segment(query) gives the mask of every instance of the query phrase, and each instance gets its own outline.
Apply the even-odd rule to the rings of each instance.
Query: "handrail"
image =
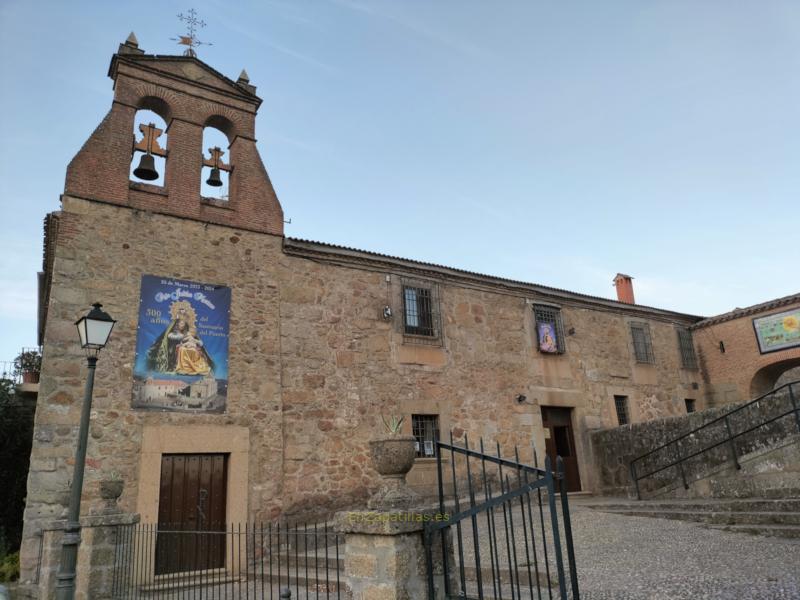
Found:
[[[800,431],[800,408],[792,386],[800,385],[800,379],[780,386],[701,425],[631,460],[629,464],[630,474],[635,486],[637,496],[640,500],[639,481],[674,466],[679,466],[684,488],[689,489],[683,469],[683,462],[725,444],[730,444],[736,469],[741,469],[733,440],[784,417],[794,413],[798,428]],[[678,455],[678,459],[645,474],[637,475],[636,468],[637,462],[641,461],[668,447],[696,434],[698,432],[724,420],[728,436],[724,439],[685,456]],[[734,435],[730,427],[729,416],[744,410],[770,397],[774,397],[785,388],[788,390],[790,400],[792,405],[791,409],[777,416],[772,417]]]

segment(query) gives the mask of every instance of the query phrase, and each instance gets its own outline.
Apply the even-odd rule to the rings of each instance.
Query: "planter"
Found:
[[[106,501],[106,505],[102,512],[107,513],[114,513],[119,511],[116,504],[124,489],[124,480],[100,480],[99,485],[100,495],[102,499]]]
[[[22,372],[22,382],[28,384],[38,383],[39,381],[40,373],[36,371],[31,371],[27,372]]]
[[[369,442],[374,467],[382,477],[381,487],[369,500],[367,506],[371,509],[389,509],[408,508],[418,500],[418,495],[406,485],[405,476],[413,466],[416,455],[414,436],[388,435]]]
[[[121,495],[124,488],[124,481],[120,480],[101,480],[99,484],[101,498],[108,500],[117,500]]]

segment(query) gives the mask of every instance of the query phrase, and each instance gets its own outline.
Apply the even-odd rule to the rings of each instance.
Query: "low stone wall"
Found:
[[[81,518],[81,543],[78,550],[77,575],[75,596],[76,600],[100,600],[111,597],[115,553],[121,529],[136,523],[139,519],[138,515],[125,513],[115,513],[102,515],[92,515]],[[35,575],[29,580],[20,582],[15,598],[36,600],[55,597],[56,578],[61,556],[61,544],[65,520],[47,522],[37,535],[37,541],[39,545],[38,563],[27,570]]]
[[[729,430],[735,435],[792,409],[792,403],[786,389],[764,400],[736,411],[743,404],[731,405],[681,416],[661,419],[593,432],[590,437],[598,480],[597,493],[608,495],[634,495],[630,469],[630,461],[702,425],[730,413],[730,418],[717,421],[696,433],[657,452],[635,465],[639,476],[659,469],[677,460],[678,456],[686,457],[718,442],[718,447],[683,462],[683,472],[689,484],[724,466],[734,465],[733,452],[741,457],[785,444],[787,439],[798,433],[798,424],[794,414],[790,414],[736,438],[733,445],[725,441]],[[678,467],[669,467],[638,482],[643,496],[668,488],[677,487],[682,489],[682,477]]]

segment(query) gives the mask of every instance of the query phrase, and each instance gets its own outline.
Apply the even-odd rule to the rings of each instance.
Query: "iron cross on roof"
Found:
[[[182,13],[178,14],[178,19],[186,23],[187,27],[187,35],[181,35],[177,38],[169,38],[174,41],[178,41],[178,44],[188,46],[182,55],[186,56],[197,57],[194,48],[203,45],[214,45],[211,43],[200,41],[196,36],[196,32],[198,28],[202,28],[207,25],[204,21],[197,18],[197,12],[193,8],[188,11],[186,15]]]

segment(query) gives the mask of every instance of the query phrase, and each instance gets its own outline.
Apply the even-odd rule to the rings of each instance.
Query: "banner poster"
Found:
[[[225,412],[228,378],[229,315],[232,290],[228,287],[147,275],[143,275],[141,284],[132,404],[132,408],[196,413]]]
[[[544,353],[557,353],[558,349],[557,334],[555,326],[553,323],[539,322],[537,326],[539,350]]]
[[[800,346],[800,308],[752,319],[759,347],[761,354],[785,349]]]

